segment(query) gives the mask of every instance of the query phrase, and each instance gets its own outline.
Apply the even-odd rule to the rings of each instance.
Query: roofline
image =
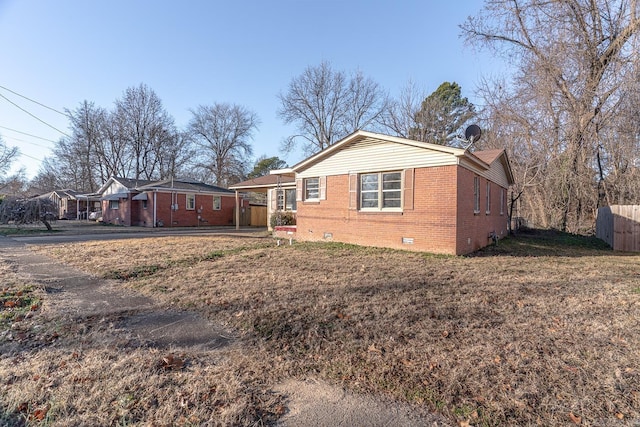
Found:
[[[511,185],[515,184],[515,180],[511,166],[506,149],[503,149],[502,153],[500,156],[504,167],[506,163],[505,171],[506,171],[508,175],[507,177]]]
[[[295,171],[290,167],[287,168],[270,170],[269,173],[271,175],[290,175],[295,173]]]
[[[221,194],[228,194],[233,192],[229,190],[221,188],[218,190],[198,190],[190,189],[179,187],[167,187],[145,186],[144,186],[134,188],[135,191],[143,192],[152,191],[178,192],[191,193],[198,193]]]
[[[469,153],[463,149],[445,146],[426,142],[416,141],[400,137],[392,136],[361,130],[357,130],[329,147],[307,158],[290,168],[293,172],[297,172],[302,169],[341,149],[345,145],[357,140],[365,138],[375,138],[401,144],[447,153],[459,157],[464,156]],[[473,160],[486,168],[488,165],[473,155]]]
[[[229,186],[229,190],[239,190],[257,188],[273,188],[278,187],[278,183],[273,183],[271,184],[258,184],[254,185],[236,186],[238,185],[233,186]],[[295,186],[295,181],[291,181],[284,183],[279,183],[280,187],[284,187]]]

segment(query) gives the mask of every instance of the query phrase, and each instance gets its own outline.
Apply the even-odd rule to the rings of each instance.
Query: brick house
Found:
[[[458,255],[473,252],[506,235],[508,230],[507,189],[513,182],[513,177],[505,150],[472,151],[362,131],[357,131],[328,148],[279,173],[296,177],[296,223],[295,239],[302,241],[330,240],[348,243]]]
[[[78,219],[81,213],[86,210],[87,204],[86,199],[82,200],[82,195],[77,191],[70,189],[56,189],[39,197],[50,199],[55,205],[57,209],[57,218],[67,220]]]
[[[102,205],[102,220],[107,223],[131,226],[158,227],[167,227],[178,226],[182,227],[210,225],[233,225],[235,204],[234,193],[229,190],[199,182],[171,179],[159,181],[137,180],[112,177],[98,191]],[[244,200],[239,200],[239,205],[243,208]]]

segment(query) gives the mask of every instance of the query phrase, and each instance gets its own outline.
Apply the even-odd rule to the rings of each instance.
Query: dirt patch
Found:
[[[342,388],[322,381],[312,380],[301,381],[297,380],[289,380],[277,386],[273,389],[287,397],[285,403],[287,409],[283,417],[279,420],[277,425],[281,427],[308,426],[327,427],[367,425],[373,427],[378,426],[413,427],[411,426],[441,427],[450,426],[443,417],[432,414],[421,414],[414,406],[398,404],[397,402],[375,399],[370,396],[358,395],[346,391]]]

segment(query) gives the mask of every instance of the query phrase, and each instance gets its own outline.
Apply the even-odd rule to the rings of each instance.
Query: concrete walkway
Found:
[[[44,255],[30,251],[25,245],[13,239],[0,236],[0,258],[12,263],[20,276],[42,285],[47,294],[46,308],[47,312],[58,312],[77,319],[90,317],[94,318],[115,319],[119,322],[118,327],[126,329],[136,338],[147,345],[161,348],[178,347],[186,347],[202,349],[211,349],[226,344],[229,340],[223,330],[195,313],[188,312],[159,310],[151,299],[121,288],[115,282],[91,276],[79,270],[59,263]]]

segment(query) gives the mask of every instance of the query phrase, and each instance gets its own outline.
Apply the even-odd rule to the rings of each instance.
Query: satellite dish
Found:
[[[481,136],[481,128],[477,125],[473,124],[469,126],[468,126],[465,131],[465,137],[467,141],[468,141],[470,145],[479,140]]]

